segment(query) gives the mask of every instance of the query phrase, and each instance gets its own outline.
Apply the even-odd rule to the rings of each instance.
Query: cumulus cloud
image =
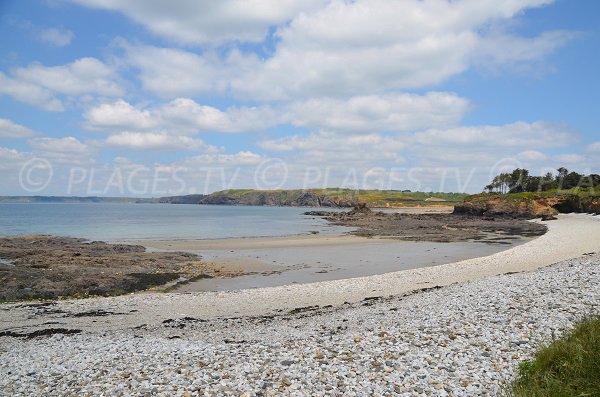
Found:
[[[124,93],[121,87],[115,82],[116,74],[114,70],[96,58],[87,57],[81,58],[65,65],[49,67],[36,63],[30,64],[29,66],[15,69],[13,73],[17,79],[43,87],[53,92],[69,95],[79,95],[89,93],[110,96],[119,96]]]
[[[85,143],[83,143],[76,138],[71,136],[59,138],[43,137],[30,139],[28,142],[34,154],[49,161],[61,164],[77,164],[92,163],[95,161],[93,157],[95,153],[95,148]]]
[[[472,145],[496,147],[500,146],[527,147],[561,147],[571,145],[579,137],[565,126],[547,123],[539,121],[533,123],[519,122],[498,126],[485,125],[481,126],[467,126],[448,129],[434,129],[416,133],[414,137],[415,142],[426,145]]]
[[[138,150],[192,150],[215,151],[215,148],[205,144],[202,140],[190,138],[191,137],[169,135],[165,133],[155,133],[149,132],[145,133],[139,132],[123,132],[109,136],[106,140],[107,145],[120,148]]]
[[[13,170],[15,165],[20,165],[28,159],[30,158],[30,155],[26,153],[18,151],[15,149],[0,146],[0,171]]]
[[[261,42],[267,34],[270,27],[285,23],[300,13],[314,8],[326,2],[322,0],[223,0],[219,1],[203,0],[179,0],[176,5],[159,1],[130,0],[125,2],[116,0],[71,0],[76,3],[89,7],[120,12],[136,22],[141,24],[153,33],[177,42],[187,44],[205,44],[212,45],[227,42]]]
[[[260,130],[277,123],[277,119],[268,107],[256,108],[230,108],[224,111],[211,106],[202,105],[189,98],[177,98],[163,105],[147,108],[135,107],[122,99],[111,103],[105,103],[90,109],[84,114],[86,128],[94,130],[158,130],[187,135],[201,131],[224,132],[239,132]]]
[[[211,153],[203,154],[182,160],[174,163],[173,165],[180,166],[184,165],[191,167],[199,165],[220,166],[254,165],[259,163],[264,160],[264,157],[259,154],[249,151],[241,151],[233,154],[219,153]]]
[[[290,169],[301,167],[317,167],[321,174],[332,167],[337,167],[338,179],[329,179],[330,186],[339,186],[345,170],[355,170],[359,176],[373,168],[388,174],[400,168],[404,169],[404,182],[408,172],[420,175],[418,187],[426,190],[451,177],[452,185],[444,188],[459,191],[477,191],[489,182],[490,170],[502,159],[507,160],[513,168],[521,166],[539,168],[548,164],[561,164],[560,160],[576,161],[578,157],[552,157],[542,151],[530,148],[546,148],[571,147],[578,137],[566,127],[539,122],[533,123],[519,122],[500,126],[480,126],[431,129],[416,132],[374,133],[362,135],[349,135],[344,133],[319,131],[308,135],[295,135],[274,139],[264,139],[258,143],[259,147],[280,156],[290,164]],[[405,184],[397,183],[394,188],[410,188]]]
[[[189,96],[209,92],[221,92],[225,89],[227,76],[221,60],[214,54],[206,54],[202,56],[189,51],[173,48],[163,48],[146,45],[134,45],[124,42],[121,45],[125,52],[124,58],[129,66],[136,68],[139,72],[138,77],[144,89],[158,96],[165,97]]]
[[[36,106],[48,111],[52,111],[56,112],[64,110],[64,105],[59,99],[55,98],[51,91],[38,85],[28,82],[11,78],[0,72],[0,94],[10,96],[21,102]]]
[[[432,92],[424,95],[402,94],[388,94],[350,97],[346,100],[327,98],[316,98],[303,101],[293,102],[287,107],[285,117],[292,125],[304,127],[329,130],[370,133],[384,131],[408,131],[426,128],[455,126],[463,117],[469,108],[469,101],[454,94],[438,92]]]
[[[510,66],[513,67],[525,64],[529,62],[535,62],[542,59],[574,38],[578,36],[578,32],[562,31],[546,31],[535,37],[521,37],[509,34],[493,34],[481,40],[475,53],[474,58],[477,62],[490,69],[496,69],[500,67]]]
[[[213,93],[255,100],[286,100],[311,97],[331,97],[360,95],[435,86],[479,63],[492,67],[518,65],[540,60],[575,36],[569,31],[548,31],[532,37],[523,37],[510,32],[488,29],[489,25],[508,20],[529,8],[547,5],[551,0],[454,2],[442,1],[416,1],[391,2],[382,0],[359,1],[328,1],[317,7],[308,6],[289,15],[289,23],[274,23],[275,35],[272,51],[260,56],[250,50],[242,52],[235,46],[219,51],[204,48],[201,53],[172,48],[163,48],[120,41],[127,63],[138,70],[143,87],[154,94],[167,98]],[[164,11],[157,19],[176,29],[178,25],[183,30],[187,23],[170,22],[172,16],[187,8],[185,4]],[[128,6],[109,5],[99,0],[89,0],[90,3],[104,3],[103,7],[124,11]],[[235,25],[225,25],[235,35]],[[236,41],[245,42],[245,35],[240,35]],[[210,14],[213,7],[207,6],[205,13]],[[234,3],[223,1],[223,6]]]
[[[329,164],[338,164],[343,163],[349,167],[367,163],[382,162],[389,164],[398,164],[404,161],[402,153],[407,147],[404,138],[396,136],[385,136],[378,134],[354,135],[349,136],[342,133],[320,131],[307,135],[296,135],[275,139],[259,141],[258,146],[264,149],[275,152],[284,152],[295,163],[314,166],[321,166],[325,167]]]
[[[24,67],[17,68],[11,71],[11,77],[0,72],[0,94],[8,95],[20,101],[37,106],[49,111],[64,111],[64,103],[57,97],[62,95],[68,98],[77,97],[87,94],[91,94],[107,96],[123,96],[124,91],[117,82],[118,78],[116,71],[97,59],[88,57],[79,59],[67,64],[59,66],[45,66],[37,62]]]
[[[35,135],[34,131],[24,126],[15,123],[10,120],[6,119],[0,118],[0,137],[5,138],[19,138],[30,137]]]
[[[524,151],[519,153],[516,157],[517,159],[525,161],[542,161],[548,159],[548,156],[541,152],[536,150],[526,150]]]
[[[404,94],[390,94],[352,97],[345,100],[330,98],[315,98],[303,101],[295,101],[274,106],[242,107],[233,107],[223,110],[210,106],[202,105],[189,98],[178,98],[159,106],[143,108],[132,105],[121,99],[111,103],[105,103],[89,109],[85,114],[85,127],[94,130],[152,130],[171,131],[180,134],[191,134],[201,131],[228,132],[238,132],[261,131],[274,126],[286,124],[311,129],[357,133],[370,133],[384,131],[409,131],[417,129],[440,127],[449,127],[458,124],[470,106],[467,100],[451,93],[433,92],[424,95]]]
[[[48,28],[40,31],[40,35],[39,36],[42,41],[53,45],[59,47],[63,47],[69,45],[75,36],[73,32],[69,30],[61,28]]]

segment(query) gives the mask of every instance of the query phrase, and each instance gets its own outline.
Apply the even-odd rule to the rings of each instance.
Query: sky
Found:
[[[593,0],[245,0],[184,0],[173,2],[154,0],[0,0],[0,195],[80,195],[150,197],[205,193],[232,188],[274,189],[334,187],[459,192],[479,192],[498,173],[522,167],[537,175],[562,167],[583,173],[600,173],[600,2]]]

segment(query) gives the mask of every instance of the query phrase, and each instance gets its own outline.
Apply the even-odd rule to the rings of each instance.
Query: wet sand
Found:
[[[181,286],[173,292],[186,292],[219,291],[278,286],[359,277],[431,266],[494,254],[530,240],[530,238],[511,236],[501,236],[502,240],[496,244],[476,242],[452,242],[448,243],[403,241],[383,238],[367,238],[348,235],[340,236],[327,236],[312,235],[272,238],[258,238],[211,240],[155,241],[138,242],[153,250],[174,250],[190,252],[201,256],[204,262],[231,270],[246,273],[238,277],[226,278],[199,279]]]
[[[350,211],[310,211],[307,216],[323,217],[334,224],[346,227],[348,235],[324,235],[318,234],[278,237],[204,240],[136,241],[150,250],[167,251],[173,250],[190,252],[201,256],[202,260],[213,265],[245,273],[243,276],[226,279],[197,280],[178,287],[175,292],[221,291],[289,285],[368,276],[437,265],[491,255],[526,242],[546,231],[546,226],[521,220],[484,218],[451,214],[447,208],[432,208],[388,209],[384,212],[361,208]]]
[[[57,301],[52,303],[52,311],[60,314],[36,315],[32,317],[31,309],[35,304],[26,305],[20,304],[4,305],[0,311],[0,330],[5,329],[11,330],[48,328],[48,321],[60,321],[60,327],[87,330],[98,332],[111,329],[125,329],[162,323],[170,319],[190,317],[203,320],[219,317],[264,316],[281,315],[300,308],[320,306],[339,306],[346,302],[353,303],[376,297],[398,296],[415,291],[435,288],[508,273],[527,272],[562,261],[587,255],[600,250],[600,217],[581,214],[575,215],[558,215],[558,220],[547,223],[549,229],[547,233],[526,243],[492,255],[457,262],[364,277],[262,288],[226,291],[188,293],[139,293],[115,297]],[[94,312],[113,313],[104,317],[100,323],[97,318],[83,316],[65,317],[64,313]]]

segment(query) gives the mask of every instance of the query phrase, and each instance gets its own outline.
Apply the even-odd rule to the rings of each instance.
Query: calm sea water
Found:
[[[311,208],[274,207],[257,207],[157,204],[120,204],[94,203],[74,204],[52,203],[1,203],[0,208],[0,236],[37,233],[79,237],[96,240],[115,241],[154,239],[205,239],[270,236],[279,236],[309,233],[314,230],[323,233],[338,233],[347,229],[329,225],[323,220],[301,215]]]

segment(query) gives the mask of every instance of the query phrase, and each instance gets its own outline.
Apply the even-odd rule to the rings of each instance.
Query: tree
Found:
[[[555,189],[592,188],[600,187],[600,175],[597,174],[583,175],[576,172],[569,172],[566,168],[562,167],[557,169],[558,172],[556,176],[549,172],[542,176],[531,176],[528,169],[518,168],[509,173],[502,173],[494,177],[491,183],[485,186],[485,190],[491,193],[495,192],[503,194],[508,193],[533,192],[540,192]]]
[[[529,171],[525,169],[518,168],[514,170],[510,173],[509,192],[512,193],[516,193],[525,191],[524,187],[527,185],[527,181],[529,177]]]

